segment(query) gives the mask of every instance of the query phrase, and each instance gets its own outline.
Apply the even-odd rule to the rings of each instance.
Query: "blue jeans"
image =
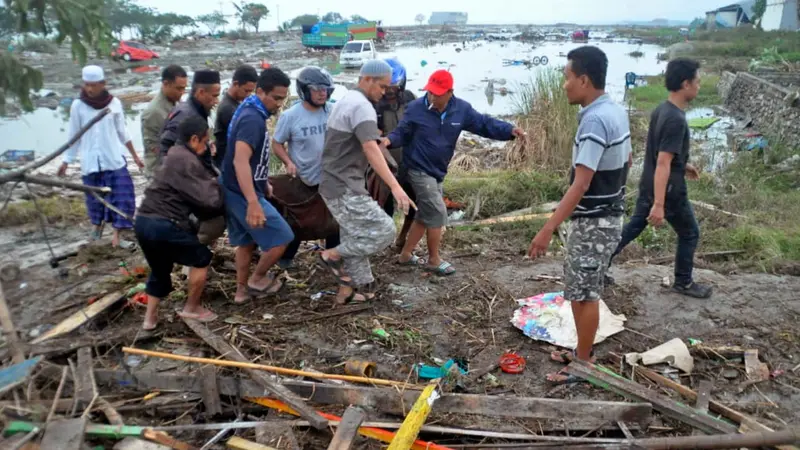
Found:
[[[674,271],[675,284],[679,286],[687,286],[692,283],[693,261],[700,235],[699,227],[692,207],[686,194],[671,198],[667,198],[665,202],[665,219],[677,234],[678,239]],[[611,259],[619,254],[629,243],[637,238],[648,225],[647,219],[654,201],[646,195],[640,195],[637,200],[634,212],[629,221],[624,227],[621,240]]]

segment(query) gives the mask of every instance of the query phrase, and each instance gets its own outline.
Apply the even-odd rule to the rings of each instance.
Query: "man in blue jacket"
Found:
[[[447,222],[447,210],[444,202],[442,184],[455,150],[456,145],[462,129],[487,138],[505,141],[524,136],[524,132],[511,124],[477,112],[469,103],[453,96],[453,75],[445,70],[438,70],[432,74],[425,88],[427,95],[410,103],[407,107],[403,118],[398,126],[382,143],[389,148],[404,147],[404,159],[408,172],[408,180],[417,196],[417,211],[415,219],[399,258],[400,265],[420,265],[422,260],[412,253],[426,232],[429,255],[425,270],[444,276],[455,273],[455,268],[449,263],[441,259],[439,252],[443,228]]]

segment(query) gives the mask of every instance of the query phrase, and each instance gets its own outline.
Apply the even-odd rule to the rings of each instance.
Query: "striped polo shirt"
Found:
[[[583,165],[595,172],[589,188],[572,214],[572,218],[618,216],[624,214],[624,199],[629,166],[628,162],[631,151],[630,129],[628,115],[624,108],[612,101],[608,94],[604,94],[579,112],[579,124],[574,143],[570,184],[574,181],[576,165]]]

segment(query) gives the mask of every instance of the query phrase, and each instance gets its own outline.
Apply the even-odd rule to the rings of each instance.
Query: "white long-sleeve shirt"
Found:
[[[122,103],[119,99],[113,98],[109,105],[110,113],[89,129],[65,154],[63,161],[68,164],[74,162],[76,155],[80,158],[82,176],[102,171],[119,170],[127,165],[123,154],[128,151],[125,144],[132,140],[127,130]],[[72,104],[70,111],[69,134],[73,136],[85,125],[102,111],[93,108],[77,98]]]

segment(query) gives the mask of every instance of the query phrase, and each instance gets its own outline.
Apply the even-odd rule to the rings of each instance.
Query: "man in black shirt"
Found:
[[[242,65],[236,69],[233,75],[232,83],[225,93],[222,100],[217,108],[214,131],[216,150],[214,158],[214,162],[217,167],[221,167],[223,161],[225,156],[227,145],[228,127],[232,119],[234,113],[243,100],[254,92],[258,78],[258,73],[254,67],[247,65]]]
[[[689,161],[690,134],[684,111],[697,96],[700,85],[698,62],[680,57],[668,63],[666,74],[666,86],[669,91],[669,98],[652,112],[648,133],[644,164],[635,211],[623,230],[622,238],[613,256],[620,253],[626,245],[638,237],[648,224],[658,227],[666,220],[679,236],[675,264],[673,291],[696,298],[709,298],[712,293],[711,287],[694,282],[692,276],[694,255],[699,239],[699,228],[687,193],[686,178],[693,180],[699,178],[699,172]],[[614,281],[607,277],[607,284]]]

